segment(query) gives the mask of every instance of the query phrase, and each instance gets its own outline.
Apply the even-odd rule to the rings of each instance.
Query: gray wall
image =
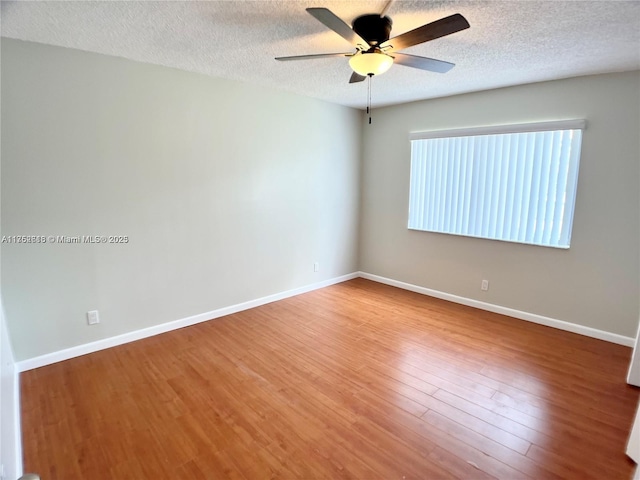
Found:
[[[57,244],[33,245],[2,244],[2,287],[7,320],[17,361],[292,289],[356,271],[357,259],[361,115],[355,110],[272,90],[86,52],[2,39],[2,235],[128,235],[129,243],[121,245]],[[94,309],[100,310],[101,325],[87,327],[85,313]],[[320,272],[313,273],[313,262],[320,262]]]
[[[494,90],[374,110],[373,125],[364,125],[361,215],[360,270],[407,283],[631,337],[635,336],[638,322],[640,190],[639,186],[640,166],[640,74],[631,73],[594,76]],[[584,135],[571,249],[565,250],[407,230],[410,151],[408,132],[565,119],[584,118],[589,122]],[[482,278],[491,281],[488,293],[479,291]]]

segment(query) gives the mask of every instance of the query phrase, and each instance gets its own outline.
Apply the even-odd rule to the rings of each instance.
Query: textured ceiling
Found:
[[[371,1],[244,1],[231,1],[34,1],[2,2],[1,20],[2,36],[101,53],[280,89],[348,106],[362,108],[366,102],[366,83],[347,84],[351,71],[346,58],[330,58],[291,62],[276,62],[273,57],[305,54],[350,51],[351,47],[344,39],[328,29],[305,11],[307,7],[327,7],[349,24],[359,15],[381,12],[387,0]],[[373,105],[380,106],[507,86],[583,75],[640,69],[640,1],[532,0],[491,1],[415,1],[395,0],[387,14],[393,19],[393,36],[454,13],[462,13],[472,28],[403,51],[453,62],[457,67],[444,75],[396,65],[388,72],[372,79]]]

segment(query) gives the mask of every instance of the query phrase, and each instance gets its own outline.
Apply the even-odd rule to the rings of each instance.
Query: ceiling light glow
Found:
[[[349,62],[352,69],[361,76],[379,75],[387,71],[393,63],[393,58],[390,56],[375,50],[374,52],[360,52],[352,56]]]

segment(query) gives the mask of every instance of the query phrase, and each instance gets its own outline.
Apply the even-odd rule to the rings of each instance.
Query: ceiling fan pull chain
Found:
[[[370,83],[370,77],[368,77],[367,80],[367,98],[366,109],[366,113],[369,114],[369,101]]]
[[[371,101],[371,80],[373,75],[369,74],[371,75],[368,75],[368,89],[367,108],[367,112],[369,116],[368,121],[369,124],[373,123],[372,122],[371,117],[372,108]]]

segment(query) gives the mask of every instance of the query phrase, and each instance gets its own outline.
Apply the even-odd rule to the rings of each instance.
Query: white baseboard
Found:
[[[360,272],[359,276],[366,279],[422,294],[496,313],[559,329],[626,346],[633,347],[636,339],[624,336],[564,321],[488,303],[451,294],[371,274],[364,272]]]
[[[16,366],[17,372],[22,372],[98,351],[156,335],[242,311],[305,293],[356,278],[360,275],[356,272],[294,289],[196,315],[119,335],[24,360],[17,362]]]
[[[112,337],[20,361],[15,364],[16,372],[22,372],[98,351],[221,317],[322,288],[359,277],[422,294],[489,311],[591,337],[630,347],[634,345],[635,339],[612,333],[551,318],[438,291],[364,272],[356,272],[309,285],[223,308]],[[19,390],[15,393],[19,395]]]

